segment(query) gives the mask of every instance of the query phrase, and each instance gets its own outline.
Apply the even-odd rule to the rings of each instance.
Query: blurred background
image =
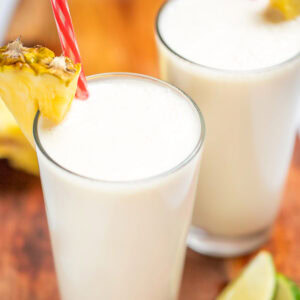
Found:
[[[154,39],[154,31],[153,24],[156,13],[163,1],[162,0],[68,0],[76,35],[83,60],[84,69],[87,74],[93,74],[101,72],[116,71],[127,71],[144,73],[154,75],[157,73],[156,54]],[[41,44],[53,49],[57,55],[61,54],[61,49],[51,8],[50,0],[1,0],[0,8],[4,7],[11,12],[16,1],[16,9],[12,20],[8,26],[8,32],[5,36],[5,40],[10,41],[21,35],[23,41],[25,45]],[[3,16],[9,16],[3,8],[2,10]]]
[[[164,0],[70,0],[69,5],[78,42],[81,53],[84,70],[87,75],[106,72],[123,71],[141,73],[157,76],[157,58],[154,37],[154,22],[156,13]],[[22,41],[25,46],[42,45],[52,49],[57,55],[61,55],[61,48],[53,15],[50,0],[0,0],[0,43],[7,43],[21,36]],[[8,158],[11,166],[16,167],[30,173],[37,174],[37,162],[34,153],[20,131],[16,123],[3,104],[0,101],[0,158]]]
[[[58,295],[40,182],[38,177],[14,170],[11,166],[17,167],[30,173],[37,174],[37,168],[34,151],[28,145],[13,119],[0,102],[0,300],[58,300]],[[86,75],[104,72],[119,71],[135,72],[158,76],[158,66],[154,35],[154,24],[156,13],[164,0],[68,0]],[[300,283],[300,217],[300,144],[297,140],[293,160],[284,195],[283,208],[275,225],[272,238],[265,247],[272,252],[279,270]],[[49,0],[0,0],[0,43],[11,41],[20,36],[26,46],[40,44],[53,49],[58,56],[62,53]],[[188,251],[185,267],[180,300],[213,300],[220,289],[237,273],[250,257],[226,260],[209,258]],[[5,157],[10,159],[9,165]]]

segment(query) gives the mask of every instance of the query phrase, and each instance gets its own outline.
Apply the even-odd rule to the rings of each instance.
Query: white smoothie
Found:
[[[223,237],[241,237],[254,234],[268,229],[277,215],[280,197],[292,154],[299,107],[300,85],[300,18],[290,21],[274,22],[266,17],[269,0],[174,0],[168,2],[161,11],[157,23],[161,73],[162,78],[181,88],[195,100],[203,113],[207,127],[207,135],[200,174],[193,224],[210,234]],[[214,254],[226,249],[219,247]]]
[[[62,123],[54,127],[44,119],[40,119],[39,134],[42,145],[55,161],[67,169],[84,176],[107,181],[126,181],[137,180],[154,176],[167,171],[179,164],[191,153],[197,144],[200,133],[199,117],[191,103],[186,100],[182,95],[173,91],[168,87],[145,80],[118,77],[89,82],[89,91],[91,95],[88,101],[74,101],[70,111]]]
[[[192,214],[200,154],[199,150],[203,136],[199,114],[193,103],[181,92],[156,80],[134,75],[101,75],[89,81],[88,86],[90,97],[87,101],[74,100],[69,113],[63,122],[57,126],[51,126],[46,119],[40,118],[37,129],[39,138],[37,150],[56,267],[63,300],[93,300],[97,299],[122,300],[142,299],[157,300],[176,299],[180,280],[185,250],[185,241]],[[43,151],[50,157],[44,156]]]
[[[175,0],[171,0],[164,8],[159,20],[159,31],[166,44],[179,55],[195,63],[212,68],[227,70],[249,70],[266,68],[285,61],[299,53],[300,49],[300,18],[290,21],[275,22],[269,17],[268,10],[269,0]]]

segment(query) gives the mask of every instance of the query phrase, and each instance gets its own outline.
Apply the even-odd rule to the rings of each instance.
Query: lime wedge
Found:
[[[293,282],[282,274],[278,274],[277,277],[277,291],[274,300],[300,300],[300,290],[298,286]]]
[[[262,251],[253,259],[239,276],[239,277],[226,287],[223,291],[217,298],[217,300],[269,300],[273,299],[275,293],[276,287],[276,275],[275,268],[273,262],[272,257],[267,251]]]

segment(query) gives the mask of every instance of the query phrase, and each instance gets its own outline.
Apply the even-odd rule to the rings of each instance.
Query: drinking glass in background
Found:
[[[193,143],[193,149],[184,160],[163,173],[138,180],[108,181],[85,177],[68,170],[65,166],[61,166],[43,144],[45,140],[39,125],[41,118],[37,115],[34,125],[34,134],[53,252],[62,300],[92,300],[96,299],[125,300],[139,299],[148,300],[156,300],[177,299],[186,248],[186,239],[192,216],[199,164],[205,131],[203,119],[196,105],[181,91],[157,79],[145,76],[125,73],[115,73],[91,76],[88,80],[90,98],[80,105],[85,107],[93,101],[97,103],[98,98],[106,99],[101,84],[97,95],[95,90],[103,81],[108,84],[118,80],[114,89],[125,87],[129,79],[135,80],[137,85],[146,83],[144,90],[151,94],[154,87],[164,88],[163,99],[169,98],[175,106],[178,100],[186,102],[185,110],[180,112],[183,117],[194,118],[195,126],[200,129],[188,135]],[[123,116],[142,121],[137,111],[132,111],[132,116],[125,115],[130,111],[123,96],[119,105]],[[115,160],[125,159],[129,150],[116,148],[113,155]],[[96,113],[99,120],[97,130],[111,132],[108,124]],[[73,156],[65,149],[69,147],[56,140],[55,143],[69,158]],[[86,115],[88,121],[79,123],[82,129],[89,128],[91,116]],[[95,144],[100,142],[98,137],[86,129],[85,135],[91,134]],[[92,146],[88,152],[96,151],[97,156],[106,155]],[[131,133],[131,138],[141,130],[135,126]],[[79,130],[72,125],[72,129],[80,140]],[[76,118],[71,110],[66,118]],[[82,161],[89,161],[88,157],[81,156]],[[91,165],[94,174],[98,168]],[[159,153],[154,156],[159,163]],[[136,96],[138,101],[143,101],[142,97]],[[160,145],[155,145],[154,149],[158,150]],[[124,138],[119,129],[120,139]],[[147,111],[151,117],[151,107]],[[152,116],[156,121],[157,114]],[[116,97],[114,92],[114,101],[117,101]],[[113,176],[123,176],[118,173]],[[160,129],[165,128],[162,123]],[[176,135],[176,130],[172,135]]]
[[[6,32],[13,13],[17,4],[18,0],[1,0],[0,3],[0,45],[2,45],[3,44]]]
[[[210,24],[202,24],[206,31],[206,35],[212,39],[217,39],[211,22],[219,22],[224,12],[220,2],[198,1],[205,6],[199,8],[195,1],[180,1],[191,7],[188,18],[184,18],[174,11],[168,11],[168,21],[164,20],[167,8],[181,0],[173,0],[166,3],[161,9],[157,17],[156,30],[156,37],[160,60],[161,78],[180,88],[193,98],[203,113],[207,128],[207,134],[201,166],[193,222],[188,239],[188,246],[198,252],[215,256],[232,256],[244,254],[260,246],[269,236],[272,224],[278,214],[282,192],[289,166],[298,124],[299,112],[300,77],[300,52],[277,64],[252,70],[229,70],[196,63],[189,56],[185,57],[166,41],[169,37],[179,47],[185,42],[177,40],[176,26],[181,26],[187,21],[191,29],[200,20],[205,20]],[[238,10],[244,5],[254,10],[253,15],[260,23],[261,32],[265,31],[263,20],[255,5],[264,5],[266,1],[232,1],[227,4],[235,15],[241,14]],[[200,10],[207,12],[207,5],[213,5],[217,4],[213,13],[214,17],[198,16]],[[220,29],[220,40],[230,43],[230,38],[223,25]],[[208,37],[195,36],[204,47]],[[186,29],[181,36],[190,40],[192,33]],[[278,49],[276,44],[266,52],[274,55]],[[244,25],[243,15],[235,26]],[[261,43],[257,42],[255,46],[260,51]],[[221,53],[225,50],[220,46],[216,49]],[[161,27],[164,21],[165,30],[163,35]],[[170,22],[171,18],[176,18],[176,24]],[[253,38],[252,32],[244,36]],[[282,26],[278,23],[273,26]],[[166,36],[167,31],[171,36]]]

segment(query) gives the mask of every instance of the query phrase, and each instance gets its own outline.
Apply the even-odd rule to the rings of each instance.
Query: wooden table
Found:
[[[0,161],[0,300],[58,300],[57,286],[54,270],[40,182],[38,178],[10,169],[5,161]],[[112,71],[127,71],[144,73],[157,76],[157,59],[153,34],[153,26],[155,15],[163,0],[69,0],[71,12],[83,59],[84,67],[87,74]],[[275,225],[272,238],[264,247],[272,252],[278,269],[300,283],[300,144],[298,140],[284,195],[283,207]],[[189,250],[187,254],[180,300],[212,300],[226,282],[236,275],[250,257],[223,260],[204,257]],[[48,0],[21,0],[8,33],[7,40],[11,40],[20,35],[27,46],[38,43],[50,47],[60,54],[60,48],[50,6]]]

